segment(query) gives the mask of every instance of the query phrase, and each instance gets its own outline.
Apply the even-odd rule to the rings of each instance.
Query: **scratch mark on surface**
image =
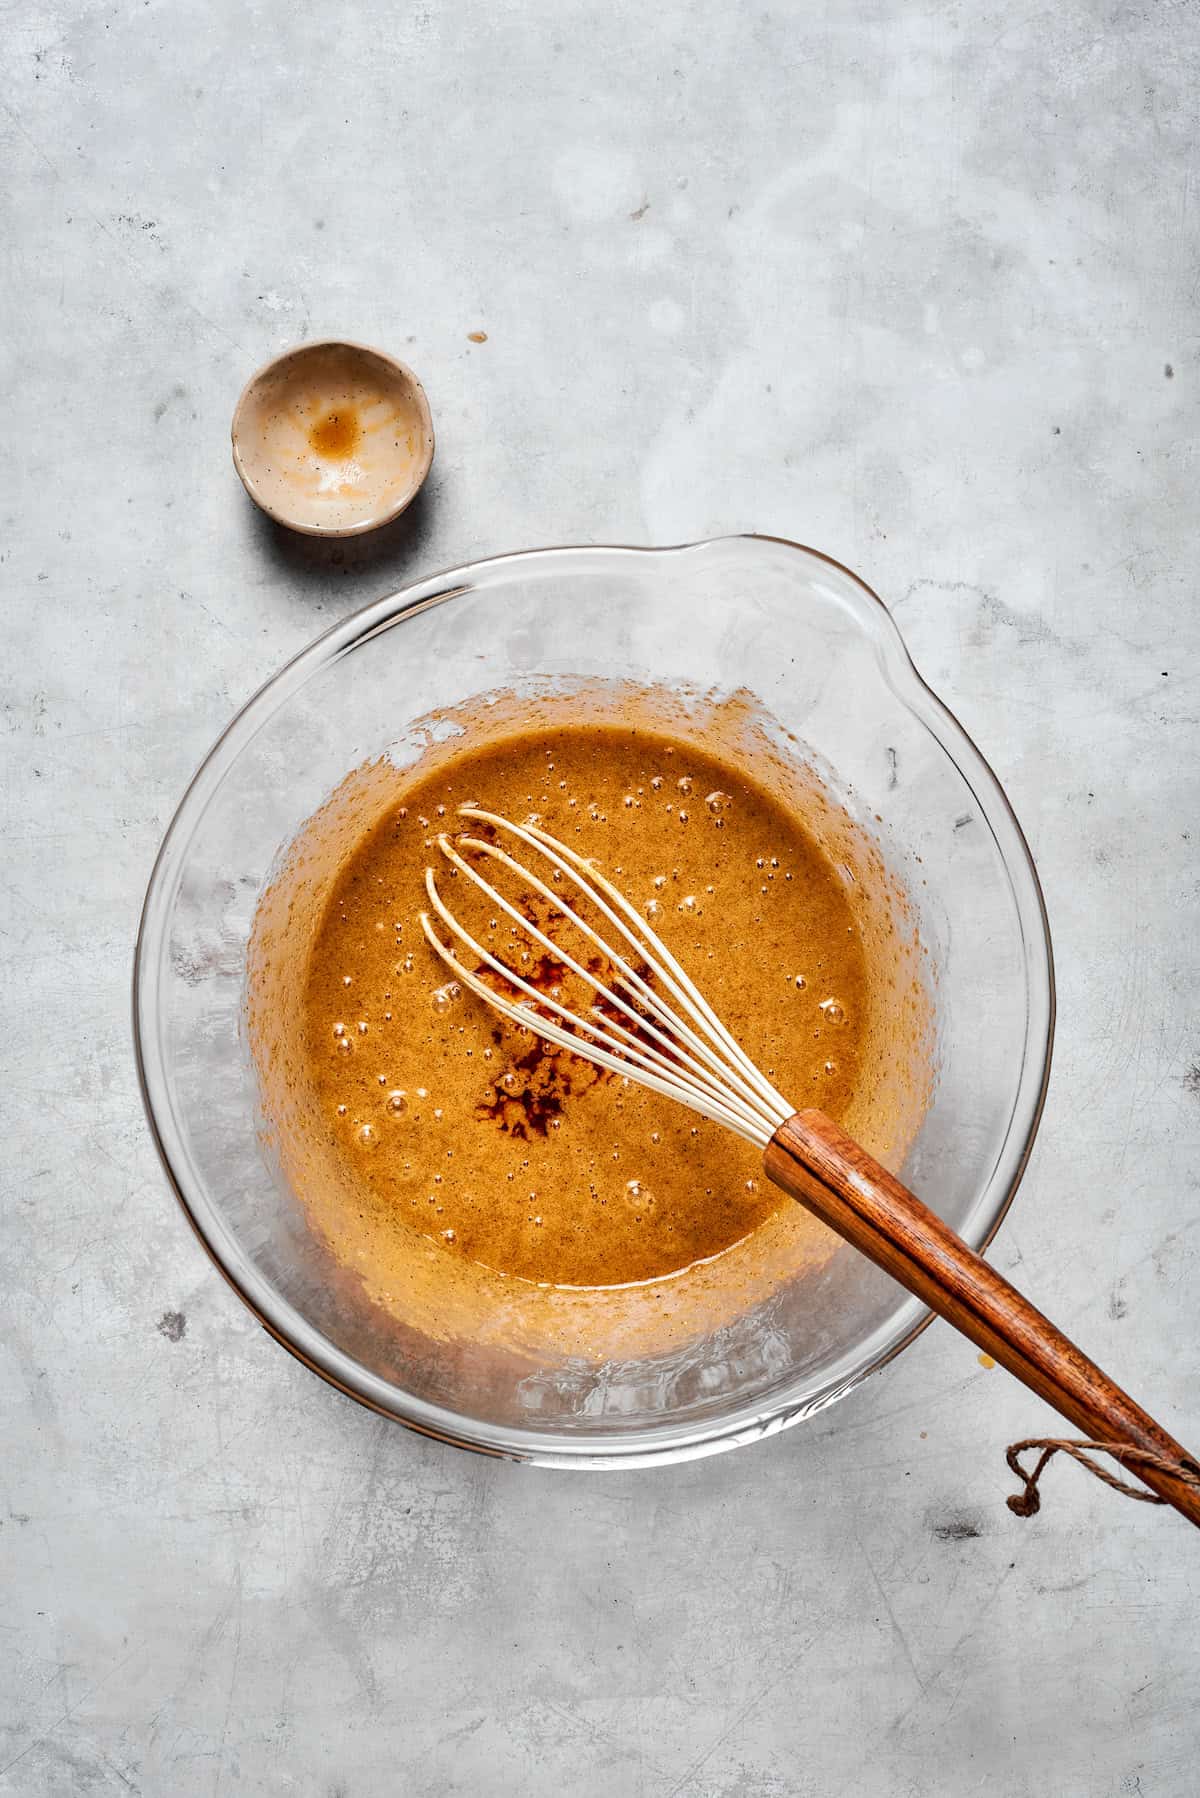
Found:
[[[90,1685],[74,1703],[66,1707],[60,1715],[39,1735],[14,1757],[0,1768],[0,1776],[5,1775],[32,1751],[43,1744],[97,1692],[111,1681],[138,1652],[140,1645],[136,1645],[109,1670],[104,1677]]]
[[[928,1689],[935,1685],[949,1666],[955,1663],[961,1664],[961,1650],[981,1629],[997,1598],[1011,1576],[1013,1569],[1011,1565],[1001,1573],[988,1596],[977,1606],[970,1624],[944,1655],[920,1692],[894,1716],[870,1736],[865,1752],[855,1764],[846,1780],[829,1794],[827,1798],[846,1798],[847,1794],[861,1791],[860,1774],[877,1758],[879,1742],[896,1735],[907,1720],[926,1698]]]
[[[71,200],[116,249],[140,286],[149,291],[150,285],[148,278],[129,254],[121,240],[85,202],[76,198]],[[66,191],[70,191],[67,180],[55,163],[30,134],[19,117],[6,102],[0,99],[0,107],[30,148],[45,165],[55,180]],[[192,302],[176,290],[168,290],[172,300],[177,302],[247,358],[251,353],[222,327],[206,315]]]
[[[224,1769],[225,1752],[241,1654],[243,1615],[243,1589],[240,1562],[235,1573],[237,1584],[235,1607],[234,1641],[229,1680],[229,1685],[220,1741],[217,1753],[213,1793],[213,1798],[218,1798]]]
[[[899,1622],[889,1597],[861,1538],[856,1531],[856,1537],[862,1558],[870,1574],[889,1619],[892,1630],[901,1647],[919,1691],[925,1693],[926,1683],[919,1672],[906,1635]]]
[[[681,1793],[691,1794],[695,1789],[694,1780],[697,1773],[735,1732],[752,1712],[764,1703],[792,1674],[826,1631],[816,1631],[808,1639],[801,1650],[789,1660],[777,1676],[758,1691],[741,1707],[727,1726],[711,1744],[700,1753],[666,1794],[666,1798],[678,1798]]]

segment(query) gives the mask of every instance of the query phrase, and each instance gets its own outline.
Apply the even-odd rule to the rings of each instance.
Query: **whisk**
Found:
[[[1024,1515],[1038,1509],[1037,1480],[1048,1458],[1061,1447],[1127,1495],[1171,1505],[1200,1527],[1200,1465],[1056,1327],[868,1152],[819,1109],[794,1109],[747,1056],[657,933],[596,866],[532,821],[518,824],[475,805],[465,805],[459,814],[488,833],[437,837],[442,856],[544,954],[595,995],[586,1016],[563,1003],[561,984],[543,991],[474,937],[444,901],[432,866],[425,873],[430,907],[452,940],[444,941],[429,912],[420,914],[425,936],[457,980],[496,1011],[556,1046],[677,1101],[757,1146],[769,1179],[941,1316],[1089,1436],[1086,1443],[1039,1438],[1009,1449],[1009,1463],[1026,1487],[1008,1503]],[[508,871],[530,911],[534,894],[561,928],[554,938],[480,870],[489,863]],[[1133,1487],[1099,1466],[1092,1455],[1107,1453],[1143,1483]],[[1028,1475],[1017,1456],[1031,1447],[1043,1451],[1037,1467]],[[518,859],[506,844],[531,852],[535,868]],[[561,940],[563,926],[579,945],[576,954]]]

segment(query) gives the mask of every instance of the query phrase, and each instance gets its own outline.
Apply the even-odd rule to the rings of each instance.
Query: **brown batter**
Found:
[[[546,1045],[452,983],[420,931],[425,867],[436,863],[443,893],[473,933],[540,985],[563,975],[439,857],[436,833],[463,830],[456,808],[471,801],[518,820],[530,815],[597,863],[646,915],[756,1062],[796,1105],[818,1104],[886,1154],[911,1133],[915,1107],[899,1101],[894,1055],[904,1003],[910,1040],[919,1019],[916,981],[898,980],[894,911],[863,894],[844,821],[812,785],[784,790],[775,761],[719,755],[720,731],[675,733],[633,702],[580,722],[580,705],[544,709],[533,728],[467,730],[461,745],[432,748],[408,773],[374,767],[331,803],[339,847],[329,877],[311,887],[307,943],[298,945],[297,892],[290,893],[286,929],[302,952],[298,1009],[290,1022],[251,1001],[251,1030],[289,1174],[342,1264],[357,1268],[375,1299],[405,1317],[434,1308],[447,1320],[470,1288],[475,1303],[511,1312],[515,1290],[607,1289],[612,1332],[622,1334],[621,1288],[672,1294],[672,1309],[717,1266],[749,1292],[829,1253],[825,1232],[766,1182],[754,1148],[668,1100]],[[270,944],[273,902],[264,899],[262,946]],[[288,1089],[271,1105],[272,1065]],[[604,1315],[590,1309],[584,1337]]]

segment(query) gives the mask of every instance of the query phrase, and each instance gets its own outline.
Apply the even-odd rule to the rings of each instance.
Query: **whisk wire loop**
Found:
[[[545,881],[497,843],[472,835],[438,837],[441,854],[553,961],[590,987],[599,1002],[588,1019],[537,987],[479,942],[455,916],[440,893],[433,867],[426,870],[426,888],[434,913],[455,940],[523,997],[518,1003],[479,977],[440,936],[428,912],[421,913],[422,928],[432,947],[460,981],[497,1011],[553,1043],[689,1106],[763,1148],[791,1110],[721,1023],[658,936],[595,867],[534,823],[519,825],[477,806],[462,806],[459,814],[499,831],[508,832],[551,863],[617,933],[646,974]],[[609,977],[604,980],[532,920],[480,871],[468,856],[497,862],[518,878],[601,955]]]
[[[524,1003],[510,1001],[471,971],[437,936],[427,914],[421,914],[426,937],[458,979],[500,1013],[544,1038],[615,1072],[638,1079],[630,1058],[643,1068],[642,1083],[683,1102],[762,1146],[761,1120],[747,1106],[715,1088],[692,1082],[668,1058],[638,1045],[632,1034],[608,1019],[603,1030],[528,982],[479,943],[451,914],[438,893],[431,869],[425,877],[432,904],[447,928],[486,965],[527,996]],[[533,1007],[547,1007],[572,1024],[569,1031],[540,1015]]]
[[[646,925],[628,899],[593,864],[535,824],[518,825],[474,806],[463,806],[461,812],[508,831],[540,851],[571,878],[589,900],[611,921],[641,958],[654,965],[656,975],[710,1041],[723,1078],[733,1078],[746,1085],[766,1103],[767,1113],[779,1123],[792,1109],[767,1080],[712,1009],[658,934]],[[651,1002],[661,1004],[660,996],[650,993]],[[674,1027],[687,1030],[676,1018]]]
[[[543,882],[495,845],[470,837],[461,838],[458,848],[444,835],[438,839],[444,854],[556,961],[577,976],[642,1030],[667,1048],[673,1056],[685,1061],[705,1086],[711,1087],[719,1098],[722,1090],[696,1061],[645,1017],[538,927],[477,872],[459,852],[460,846],[500,861],[560,911],[569,916],[583,934],[611,961],[618,971],[618,983],[630,986],[653,1011],[670,1016],[672,1024],[681,1029],[667,1007],[663,1007],[628,963],[594,930],[563,906],[562,901]],[[495,964],[498,971],[511,980],[514,974],[503,964]],[[544,996],[535,990],[534,997],[540,1002]]]

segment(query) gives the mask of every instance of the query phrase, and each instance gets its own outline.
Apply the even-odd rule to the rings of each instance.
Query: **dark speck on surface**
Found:
[[[153,410],[153,416],[156,423],[160,422],[163,417],[174,401],[187,399],[187,390],[182,384],[176,383],[172,388],[170,392],[156,403]]]
[[[1164,366],[1164,375],[1166,379],[1174,379],[1174,370],[1172,364],[1168,362]]]
[[[935,1539],[945,1542],[957,1542],[981,1538],[984,1533],[981,1521],[970,1513],[962,1512],[950,1516],[932,1526],[932,1533]]]
[[[898,757],[896,749],[889,745],[886,750],[889,767],[888,790],[894,790],[898,784]]]
[[[161,1318],[156,1326],[159,1332],[171,1342],[179,1342],[186,1333],[187,1322],[185,1314],[179,1311],[165,1311]]]

